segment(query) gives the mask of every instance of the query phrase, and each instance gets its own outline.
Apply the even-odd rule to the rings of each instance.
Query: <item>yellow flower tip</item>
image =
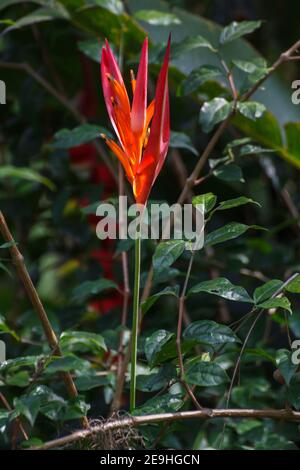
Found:
[[[130,75],[131,81],[134,81],[135,79],[135,75],[133,70],[131,68],[130,70]]]
[[[107,139],[106,135],[104,133],[100,133],[100,137],[104,140],[106,141]]]

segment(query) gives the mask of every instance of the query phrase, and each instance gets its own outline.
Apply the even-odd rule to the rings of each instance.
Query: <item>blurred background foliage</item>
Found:
[[[153,200],[176,202],[185,180],[209,141],[215,121],[207,134],[198,122],[201,104],[217,97],[230,98],[226,75],[220,72],[220,58],[208,47],[198,47],[193,41],[200,35],[216,48],[223,27],[233,21],[264,21],[249,37],[230,41],[222,47],[222,57],[233,71],[235,83],[242,95],[299,36],[300,4],[292,1],[218,0],[189,1],[127,0],[0,0],[0,77],[6,84],[6,105],[0,105],[0,204],[41,298],[67,358],[51,360],[42,330],[11,264],[7,247],[0,247],[0,330],[6,343],[8,362],[0,367],[0,387],[14,411],[0,410],[2,447],[10,447],[14,418],[21,417],[32,442],[40,442],[78,426],[76,419],[88,411],[91,418],[107,417],[115,392],[120,330],[124,331],[123,340],[128,342],[130,327],[130,307],[126,326],[120,327],[123,299],[123,276],[120,252],[124,249],[128,253],[131,288],[133,269],[132,244],[97,240],[95,209],[99,201],[117,197],[118,168],[114,156],[108,155],[99,137],[101,132],[111,133],[100,85],[100,59],[103,40],[108,38],[123,67],[125,79],[129,84],[129,68],[137,69],[141,45],[146,33],[151,41],[149,94],[154,95],[154,86],[168,35],[172,31],[172,54],[170,77],[172,139],[167,161],[151,195]],[[253,146],[248,152],[233,151],[234,158],[215,173],[206,166],[204,174],[210,176],[194,189],[196,194],[214,193],[220,202],[243,195],[260,203],[217,212],[210,222],[209,232],[234,220],[249,225],[258,224],[268,231],[250,231],[242,237],[215,248],[208,247],[197,254],[190,282],[194,284],[210,279],[225,277],[250,292],[271,279],[284,280],[300,268],[299,251],[299,214],[300,122],[299,107],[291,102],[291,82],[299,78],[299,62],[293,61],[283,65],[251,99],[264,105],[267,111],[256,121],[238,113],[210,156],[215,162],[226,155],[225,146],[234,139],[249,137]],[[281,309],[267,310],[251,336],[243,358],[239,381],[233,389],[231,404],[235,407],[284,407],[287,402],[300,409],[299,373],[290,364],[290,340],[300,336],[299,285],[289,295],[294,312],[291,316]],[[145,315],[139,347],[138,405],[148,402],[138,413],[189,408],[190,404],[182,401],[182,390],[176,382],[170,391],[168,386],[176,377],[173,335],[177,322],[177,298],[163,295]],[[228,421],[222,444],[223,448],[256,449],[290,449],[299,446],[299,425],[253,420]],[[215,421],[191,426],[187,423],[176,423],[165,429],[157,424],[141,429],[145,446],[203,449],[219,447],[224,423]],[[247,306],[204,293],[187,299],[185,323],[207,320],[230,325],[248,312]],[[189,255],[185,251],[172,268],[168,266],[154,278],[151,294],[160,292],[165,286],[182,285]],[[197,386],[197,395],[206,406],[224,406],[229,380]],[[144,346],[158,329],[166,331],[167,356],[156,360],[154,372],[149,367],[153,358]],[[239,349],[233,339],[221,352],[215,351],[215,364],[231,374]],[[73,372],[80,395],[76,400],[68,400],[62,384],[55,378],[61,369]],[[156,247],[152,240],[143,243],[143,285]],[[289,370],[289,379],[284,386],[274,380],[273,373],[278,365]],[[128,386],[126,382],[120,409],[128,408]],[[208,76],[195,76],[192,71],[208,65]],[[250,326],[246,323],[237,333],[243,340]],[[202,347],[201,354],[208,353],[213,357],[213,345]],[[245,63],[255,64],[251,74],[245,73]]]

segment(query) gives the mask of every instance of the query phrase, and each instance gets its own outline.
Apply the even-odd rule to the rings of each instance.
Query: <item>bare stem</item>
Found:
[[[191,272],[194,259],[194,252],[192,252],[189,263],[184,283],[181,294],[179,300],[179,306],[178,319],[177,330],[176,345],[178,357],[180,373],[180,380],[182,384],[185,388],[187,393],[196,407],[201,410],[203,409],[196,398],[193,392],[185,380],[185,373],[183,359],[181,344],[182,325],[183,321],[184,311],[184,306],[187,287]]]

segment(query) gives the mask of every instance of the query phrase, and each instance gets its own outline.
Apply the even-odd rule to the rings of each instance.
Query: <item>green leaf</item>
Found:
[[[78,47],[80,51],[88,57],[93,60],[99,64],[101,60],[101,52],[103,44],[103,42],[101,42],[97,39],[89,39],[87,40],[78,42]],[[94,135],[99,138],[99,129],[98,127],[98,132]],[[91,135],[93,135],[92,130],[91,131]],[[92,137],[93,140],[96,137]]]
[[[120,15],[124,12],[124,8],[123,3],[121,0],[86,0],[86,5],[89,6],[98,6],[103,8],[107,10],[116,15]]]
[[[257,305],[257,308],[268,309],[274,309],[281,308],[288,311],[290,313],[292,313],[290,301],[285,297],[279,297],[271,299],[264,301],[264,302]]]
[[[266,62],[263,58],[257,57],[259,58],[253,58],[253,61],[234,60],[232,61],[234,65],[248,75],[247,80],[247,85],[255,83],[265,76],[270,70],[267,66]]]
[[[287,150],[290,155],[293,155],[293,158],[299,162],[298,168],[300,165],[300,123],[298,122],[295,123],[291,122],[286,124],[285,123],[284,129],[285,128],[286,139],[287,143]]]
[[[53,182],[51,182],[48,178],[44,177],[37,172],[32,169],[25,167],[16,167],[8,165],[0,166],[0,179],[4,179],[8,178],[17,179],[17,180],[22,179],[41,184],[47,187],[51,190],[54,191],[56,188]]]
[[[258,70],[262,70],[267,71],[267,65],[265,60],[261,58],[253,58],[253,60],[252,61],[238,60],[232,60],[232,63],[238,68],[244,72],[250,74],[254,73]]]
[[[204,194],[195,196],[192,201],[192,204],[195,206],[199,205],[204,207],[204,214],[205,214],[211,211],[214,207],[217,201],[217,195],[216,197],[212,192]]]
[[[84,371],[90,368],[90,364],[89,362],[78,357],[74,355],[69,354],[59,358],[51,360],[45,368],[44,373],[49,374],[54,374],[58,372],[75,371],[73,370]]]
[[[172,59],[176,59],[182,55],[187,53],[195,49],[200,48],[208,48],[210,51],[215,52],[217,51],[212,45],[209,41],[200,35],[196,35],[198,36],[189,36],[180,42],[172,45],[171,53],[171,57]]]
[[[96,354],[100,353],[107,350],[104,339],[101,335],[95,333],[80,331],[66,331],[61,334],[60,341],[60,346],[63,351],[71,351],[84,352],[91,351]]]
[[[14,241],[10,242],[7,242],[3,244],[0,245],[0,249],[6,249],[16,245],[18,244]]]
[[[199,361],[186,368],[185,376],[185,380],[191,385],[195,385],[199,386],[208,387],[216,386],[230,382],[227,374],[218,364],[210,362],[203,361]]]
[[[48,387],[44,385],[37,385],[30,393],[30,397],[38,398],[40,401],[40,413],[52,420],[56,421],[60,419],[59,415],[62,409],[67,406],[67,402],[60,396],[55,393]]]
[[[161,353],[163,347],[169,342],[172,337],[174,337],[174,333],[171,333],[165,330],[159,330],[155,332],[150,336],[146,339],[145,346],[145,354],[150,367],[152,367],[156,364],[159,353]]]
[[[174,365],[170,364],[164,364],[157,372],[145,375],[143,374],[137,376],[137,389],[141,391],[146,392],[152,393],[156,391],[160,390],[167,386],[169,382],[173,379],[177,377],[176,369]]]
[[[239,149],[238,154],[239,157],[242,156],[259,154],[266,153],[274,153],[274,149],[267,149],[263,147],[256,145],[244,145]]]
[[[101,376],[97,375],[95,371],[91,370],[92,371],[81,373],[83,374],[78,375],[75,381],[75,383],[76,387],[79,392],[86,391],[106,385],[109,385],[111,382],[111,378],[110,374],[104,375],[106,376]]]
[[[103,291],[110,289],[116,289],[117,285],[112,281],[108,279],[101,279],[93,281],[85,281],[79,286],[72,290],[72,300],[76,302],[85,302],[89,298],[95,295],[97,295]]]
[[[227,182],[244,182],[243,174],[241,168],[237,165],[233,163],[230,163],[214,170],[213,175],[219,179],[220,179]]]
[[[179,286],[167,286],[166,288],[159,292],[149,297],[144,301],[141,304],[141,308],[144,315],[156,302],[161,296],[169,295],[173,296],[178,297],[179,291]]]
[[[278,122],[274,116],[270,112],[266,111],[261,118],[255,121],[247,118],[240,113],[236,115],[233,119],[233,123],[245,134],[264,145],[268,148],[282,151],[283,147],[283,144],[281,132],[281,128]],[[300,167],[300,161],[299,164]]]
[[[226,154],[228,153],[228,150],[238,147],[239,147],[246,144],[251,143],[251,138],[247,137],[245,137],[241,138],[235,139],[229,142],[225,147],[223,153]]]
[[[107,130],[96,125],[88,124],[84,124],[71,129],[62,129],[54,134],[54,138],[53,147],[66,149],[80,145],[91,141],[97,138],[99,138],[101,133],[107,134]]]
[[[9,375],[6,376],[5,381],[7,385],[15,386],[20,387],[25,387],[29,385],[30,381],[30,376],[28,371],[20,371],[13,374]]]
[[[38,362],[42,357],[43,356],[24,356],[22,357],[18,357],[14,359],[9,359],[2,363],[0,363],[0,372],[3,373],[14,373],[21,368],[27,367],[30,368],[36,368],[36,366]]]
[[[177,16],[171,13],[168,13],[156,10],[138,10],[138,11],[134,13],[134,17],[139,20],[141,20],[150,24],[153,25],[167,26],[173,24],[180,24],[181,22]]]
[[[69,401],[67,408],[60,413],[59,420],[64,421],[77,419],[83,416],[85,416],[90,408],[90,405],[85,402],[81,397],[76,397],[76,398]]]
[[[268,299],[273,295],[282,287],[283,283],[282,281],[274,279],[274,280],[269,281],[264,284],[261,286],[255,289],[253,297],[256,304],[258,304]]]
[[[248,21],[238,22],[234,21],[223,29],[220,36],[220,44],[226,44],[243,36],[251,33],[257,29],[261,26],[262,22],[260,21]]]
[[[14,337],[18,342],[20,339],[15,331],[10,328],[6,323],[5,319],[1,314],[0,316],[0,333],[5,333],[9,334]]]
[[[188,295],[195,294],[202,292],[213,294],[232,301],[236,301],[249,303],[253,303],[253,301],[247,292],[243,287],[234,285],[226,278],[218,278],[211,280],[202,282],[194,286],[188,291]]]
[[[14,410],[9,418],[12,420],[20,416],[24,416],[27,419],[31,426],[33,426],[40,409],[41,405],[41,399],[37,396],[27,396],[23,397],[17,398],[14,401]]]
[[[30,447],[37,446],[42,446],[44,443],[45,442],[41,439],[34,437],[32,437],[25,441],[24,441],[20,444],[22,449],[29,449]]]
[[[300,275],[299,275],[294,279],[289,283],[289,284],[285,286],[285,290],[291,293],[300,293]]]
[[[263,349],[257,348],[246,348],[245,351],[246,356],[249,357],[250,355],[251,359],[253,357],[256,359],[258,357],[266,360],[276,365],[276,362],[274,358],[273,351],[271,352],[273,353],[269,353]]]
[[[173,412],[177,411],[182,407],[184,403],[183,399],[182,394],[174,394],[168,393],[163,395],[155,397],[147,401],[142,406],[135,409],[133,413],[134,416],[140,416],[161,413]]]
[[[276,352],[276,364],[284,379],[286,384],[289,385],[292,378],[296,372],[298,367],[298,364],[293,364],[291,360],[292,352],[288,350],[284,349],[281,349]]]
[[[39,8],[25,16],[22,17],[14,22],[13,25],[7,27],[2,33],[2,35],[7,33],[13,30],[28,26],[42,22],[54,20],[59,19],[69,19],[69,15],[61,3],[56,3],[55,8],[51,8],[43,7]]]
[[[205,239],[205,246],[211,246],[220,243],[234,239],[242,235],[248,230],[252,228],[259,229],[259,227],[255,226],[250,226],[234,222],[231,222],[216,230],[208,234]]]
[[[246,101],[248,102],[238,102],[237,104],[237,108],[240,113],[244,116],[249,119],[254,120],[258,119],[262,117],[266,110],[266,108],[262,103],[254,102]]]
[[[162,242],[158,245],[153,256],[153,262],[154,274],[157,275],[162,271],[168,268],[180,257],[183,252],[185,248],[185,242],[182,240],[167,240],[169,241]]]
[[[214,127],[218,123],[226,119],[230,113],[232,109],[232,104],[225,99],[220,97],[216,97],[210,101],[204,103],[201,109],[199,119],[200,124],[204,132],[210,132]]]
[[[198,152],[194,146],[193,145],[191,140],[189,136],[181,132],[179,132],[171,131],[170,142],[169,146],[172,148],[181,148],[189,150],[192,153],[197,156],[198,156]]]
[[[0,11],[10,6],[16,5],[21,3],[26,1],[24,0],[1,0],[0,7]],[[31,0],[32,4],[33,3],[40,5],[45,5],[48,0]]]
[[[183,333],[183,338],[187,340],[192,340],[198,343],[203,344],[207,344],[214,347],[228,343],[240,342],[239,338],[235,334],[228,326],[220,324],[210,320],[203,320],[190,323]]]
[[[196,91],[199,87],[205,83],[205,82],[214,80],[223,76],[222,72],[218,67],[211,65],[205,65],[193,70],[190,74],[181,84],[179,88],[178,95],[181,96],[185,96]]]
[[[250,198],[242,196],[237,198],[226,200],[228,201],[222,201],[219,205],[215,210],[215,211],[222,210],[227,210],[233,208],[238,207],[242,205],[249,204],[255,204],[259,206],[260,206],[260,204]]]

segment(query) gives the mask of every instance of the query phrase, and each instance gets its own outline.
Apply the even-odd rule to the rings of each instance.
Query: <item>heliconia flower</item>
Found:
[[[137,203],[145,204],[148,198],[152,187],[164,163],[167,153],[170,137],[170,119],[168,81],[168,67],[170,51],[170,37],[169,39],[162,67],[158,77],[155,98],[147,107],[148,41],[147,37],[143,44],[138,71],[136,80],[131,70],[131,81],[133,97],[131,105],[125,85],[116,60],[107,40],[102,50],[101,69],[102,87],[107,110],[111,121],[119,141],[120,145],[103,135],[108,146],[118,158],[124,168],[127,177],[132,186],[134,195]]]

